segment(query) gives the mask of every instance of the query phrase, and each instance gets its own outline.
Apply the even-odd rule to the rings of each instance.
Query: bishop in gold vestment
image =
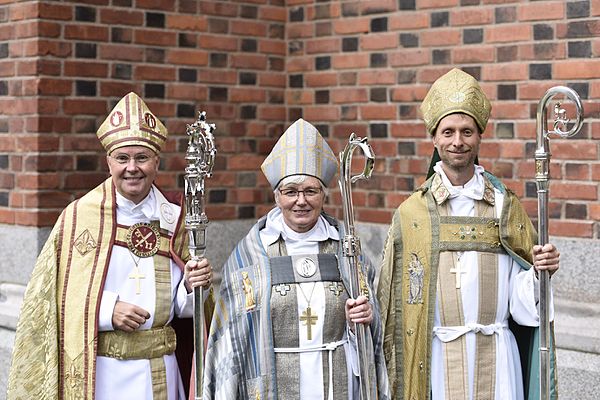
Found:
[[[192,314],[192,285],[207,285],[210,278],[210,266],[207,261],[184,263],[189,257],[181,207],[166,197],[153,183],[158,170],[160,150],[167,137],[167,130],[135,93],[130,93],[119,102],[96,133],[106,151],[111,177],[81,198],[68,205],[60,216],[39,256],[27,289],[17,329],[8,387],[8,399],[184,399],[186,395],[183,382],[189,382],[189,376],[181,378],[180,371],[189,370],[192,353],[191,348],[178,366],[174,350],[185,345],[184,336],[177,337],[173,324],[176,316],[189,318]]]

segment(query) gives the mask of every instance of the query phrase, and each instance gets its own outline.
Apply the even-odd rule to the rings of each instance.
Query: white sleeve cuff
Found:
[[[98,329],[100,331],[110,331],[114,330],[112,319],[115,305],[119,298],[119,295],[116,293],[108,291],[103,291],[102,296],[99,312]]]

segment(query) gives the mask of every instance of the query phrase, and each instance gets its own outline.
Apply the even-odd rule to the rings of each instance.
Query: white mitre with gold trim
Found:
[[[260,167],[274,190],[281,180],[290,175],[307,175],[316,177],[327,187],[338,169],[338,162],[332,150],[315,127],[304,119],[298,119],[285,131]]]

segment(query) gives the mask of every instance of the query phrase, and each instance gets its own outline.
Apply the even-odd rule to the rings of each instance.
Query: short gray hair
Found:
[[[278,183],[273,192],[274,192],[275,198],[277,198],[279,194],[279,189],[284,186],[291,184],[300,184],[304,182],[310,175],[298,174],[290,175],[284,178]],[[321,189],[325,194],[326,198],[328,196],[329,192],[328,188],[325,186],[321,180],[317,178],[318,183],[319,182]]]

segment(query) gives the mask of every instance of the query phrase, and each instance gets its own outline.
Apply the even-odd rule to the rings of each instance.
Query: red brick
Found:
[[[15,220],[19,225],[26,226],[52,226],[56,221],[61,211],[32,211],[17,209],[19,210],[14,210],[15,216]]]
[[[236,54],[231,56],[230,63],[232,68],[249,69],[264,70],[267,68],[267,64],[268,60],[267,56],[258,54]]]
[[[237,81],[237,73],[234,71],[211,69],[203,70],[199,71],[198,80],[200,82],[208,83],[231,84],[235,84]]]
[[[576,140],[557,141],[553,140],[550,145],[553,160],[554,159],[587,160],[598,160],[598,152],[597,146],[584,142]]]
[[[372,85],[393,85],[396,81],[396,71],[387,70],[381,71],[377,70],[377,71],[370,70],[368,71],[360,71],[358,74],[358,84],[361,85],[371,86]]]
[[[166,28],[187,31],[194,31],[205,32],[208,26],[206,17],[195,15],[167,15],[166,22]]]
[[[359,209],[355,211],[356,219],[360,221],[377,223],[390,224],[393,212],[390,210],[381,210],[368,208],[366,209]]]
[[[100,172],[94,172],[86,173],[76,172],[71,174],[67,174],[64,178],[65,184],[65,189],[81,189],[88,190],[98,185],[108,178],[107,174]]]
[[[422,47],[443,46],[453,46],[461,44],[461,31],[457,29],[434,29],[422,32],[420,36],[420,44]]]
[[[599,221],[600,219],[600,204],[589,204],[589,214],[590,219],[597,221]]]
[[[16,175],[15,188],[36,190],[43,189],[54,189],[59,187],[60,181],[60,175],[56,172],[51,172],[47,173],[40,173],[20,174]]]
[[[537,3],[520,4],[517,9],[517,16],[520,21],[548,21],[558,19],[563,19],[565,16],[565,1],[556,1],[552,2],[548,1],[543,2]]]
[[[39,14],[38,7],[38,3],[27,2],[17,3],[11,2],[8,4],[12,3],[9,7],[9,20],[15,22],[13,21],[18,21],[36,18]]]
[[[174,49],[170,49],[167,53],[167,60],[170,64],[177,65],[202,66],[208,65],[208,53],[203,50],[192,50]]]
[[[200,2],[201,14],[206,15],[214,15],[224,17],[233,17],[237,16],[238,12],[238,4],[231,2],[221,2],[205,1]]]
[[[539,62],[543,60],[551,60],[553,61],[567,58],[567,43],[545,43],[540,45],[532,44],[527,44],[519,46],[519,54],[521,60],[531,60]]]
[[[203,86],[190,85],[184,84],[170,84],[167,89],[167,98],[172,99],[177,99],[199,101],[203,101],[207,100],[208,96],[208,88]]]
[[[305,43],[305,49],[307,54],[330,53],[336,53],[340,52],[341,46],[341,42],[340,38],[318,38],[320,39],[307,40]]]
[[[553,65],[553,75],[555,79],[560,79],[564,80],[569,79],[592,79],[597,77],[597,68],[600,68],[600,60],[567,60],[569,61],[558,62]]]
[[[316,73],[309,73],[304,75],[305,81],[305,86],[310,87],[317,87],[336,86],[338,82],[338,74],[335,72],[318,72]]]
[[[314,104],[314,96],[312,91],[302,90],[288,90],[286,94],[286,103],[290,105],[299,105]]]
[[[108,112],[106,102],[102,100],[84,99],[78,98],[80,99],[67,99],[63,100],[63,110],[65,114],[70,115],[104,115]]]
[[[348,18],[340,19],[333,21],[333,25],[334,33],[342,35],[356,34],[361,33],[368,33],[370,29],[370,19],[365,17],[361,17],[359,18]]]
[[[267,74],[260,74],[258,82],[259,86],[264,87],[268,87],[285,88],[287,84],[286,76],[282,74],[277,74],[269,73]]]
[[[103,9],[100,9],[100,22],[107,25],[115,24],[122,25],[141,26],[144,21],[144,13],[140,11],[136,10],[129,10],[121,8],[118,9],[107,8]]]
[[[144,49],[136,46],[128,46],[108,44],[99,45],[98,50],[99,58],[106,60],[133,61],[142,61],[144,57]]]
[[[42,3],[38,3],[38,17],[42,19],[65,20],[70,20],[74,17],[72,12],[73,6],[69,5],[53,3]]]
[[[362,103],[368,101],[368,92],[366,88],[338,88],[330,90],[330,102],[335,104],[344,103]]]
[[[528,80],[528,68],[527,64],[521,63],[517,63],[515,64],[504,64],[484,65],[482,68],[482,79],[486,81],[513,81]]]
[[[141,93],[141,89],[140,84],[136,85],[136,83],[127,81],[123,82],[115,81],[102,81],[98,84],[100,84],[100,91],[99,89],[100,96],[107,97],[114,97],[118,98],[123,96],[125,93],[134,92]]]
[[[171,47],[177,47],[177,34],[174,32],[167,32],[163,30],[147,30],[139,29],[134,31],[134,43],[138,44]]]
[[[508,102],[504,102],[500,103],[495,103],[493,110],[493,114],[494,118],[510,120],[511,119],[520,119],[529,117],[529,105],[524,103]]]
[[[241,171],[250,170],[250,171],[261,168],[260,166],[264,160],[264,157],[256,155],[246,154],[231,154],[227,159],[227,170],[232,171]]]
[[[370,60],[369,55],[360,53],[361,54],[337,54],[332,56],[332,64],[333,68],[340,69],[356,69],[365,68],[369,66]]]
[[[108,63],[91,62],[71,61],[65,61],[64,66],[64,74],[67,76],[96,77],[102,78],[108,76]]]
[[[471,8],[461,8],[450,11],[450,24],[453,26],[484,25],[492,24],[494,21],[494,11],[492,8],[476,7]]]
[[[304,116],[306,120],[315,122],[328,121],[339,121],[339,107],[324,106],[320,107],[314,106],[312,107],[304,107]]]
[[[273,54],[278,55],[285,56],[287,51],[287,45],[284,41],[280,40],[260,39],[258,45],[258,52],[266,54]]]
[[[419,87],[412,85],[408,87],[404,86],[393,88],[391,91],[391,100],[397,102],[412,102],[416,101],[420,102],[424,99],[429,89],[428,87]]]
[[[285,106],[261,106],[258,111],[258,115],[259,119],[262,119],[270,121],[281,121],[285,120],[286,110]]]
[[[218,220],[222,220],[235,219],[237,216],[236,211],[236,207],[231,205],[226,205],[222,204],[214,205],[208,204],[206,207],[206,214],[210,216],[211,219]]]
[[[64,27],[64,38],[69,39],[99,41],[105,42],[108,41],[109,34],[108,27],[101,26],[85,25],[68,25]]]
[[[593,236],[593,227],[594,221],[568,221],[552,220],[549,224],[549,234],[552,236],[565,236],[569,237],[592,238]]]
[[[392,53],[388,53],[388,60],[391,67],[402,67],[424,65],[430,63],[430,52],[422,49],[411,49],[409,50],[404,50]]]
[[[259,20],[265,20],[281,22],[285,22],[287,18],[286,8],[282,7],[267,6],[259,7]]]
[[[532,40],[532,33],[533,29],[530,24],[517,25],[509,24],[497,25],[487,26],[484,33],[486,42],[489,43],[512,43]]]
[[[171,67],[165,67],[146,65],[140,65],[134,68],[134,79],[139,80],[156,80],[154,81],[175,80],[175,69]]]
[[[361,13],[365,15],[373,13],[392,12],[397,10],[397,1],[393,0],[365,0],[357,2],[360,9]]]
[[[389,33],[387,34],[373,34],[362,36],[360,38],[360,49],[364,51],[374,51],[388,49],[394,49],[398,47],[398,43],[399,37],[397,33]]]
[[[393,120],[397,119],[397,109],[395,105],[361,105],[359,108],[360,115],[362,119],[369,120]]]
[[[255,36],[262,37],[266,36],[267,32],[267,26],[261,21],[238,20],[230,25],[230,34],[244,36],[244,37],[251,36]]]
[[[598,185],[592,184],[587,184],[565,183],[558,181],[552,181],[550,187],[551,197],[556,199],[577,200],[597,200],[598,196]]]
[[[52,56],[63,58],[71,55],[72,49],[72,45],[68,43],[56,41],[44,40],[38,40],[34,47],[32,48],[33,52],[32,54],[22,54],[25,55]]]
[[[314,37],[314,24],[310,23],[294,23],[290,25],[286,25],[286,35],[289,40],[307,38]]]
[[[149,9],[169,11],[175,11],[175,6],[176,0],[136,0],[136,7],[142,9],[146,8]]]
[[[260,103],[264,103],[266,99],[266,92],[264,89],[256,88],[230,88],[229,91],[229,101],[235,103],[245,102],[246,103],[254,103],[252,102]]]
[[[289,60],[286,65],[286,71],[289,73],[294,73],[306,71],[311,71],[314,65],[314,61],[308,57],[294,57]]]
[[[391,123],[390,126],[390,131],[391,137],[404,138],[410,137],[417,138],[421,138],[425,137],[426,131],[424,123],[420,122],[413,122]]]
[[[453,51],[452,55],[454,63],[462,64],[475,63],[489,63],[495,61],[495,48],[486,46],[478,47],[470,46],[468,47],[458,48]]]
[[[389,17],[389,31],[402,31],[406,30],[427,29],[429,26],[429,15],[426,13],[420,11],[411,13],[407,12],[403,12],[394,14]]]

